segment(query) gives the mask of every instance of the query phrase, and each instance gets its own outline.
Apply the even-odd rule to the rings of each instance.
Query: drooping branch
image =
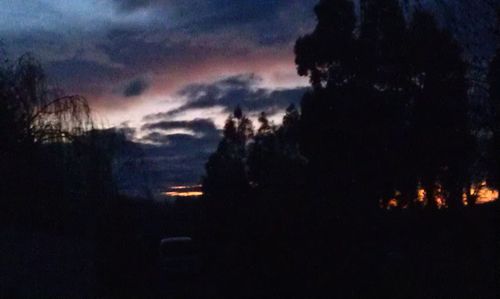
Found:
[[[67,141],[92,129],[93,125],[90,108],[87,101],[84,97],[76,95],[70,95],[57,98],[39,107],[35,107],[33,115],[29,119],[29,126],[30,134],[34,139],[35,142],[61,141]]]

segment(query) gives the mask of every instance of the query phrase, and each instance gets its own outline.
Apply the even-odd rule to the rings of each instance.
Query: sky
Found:
[[[64,90],[66,94],[77,94],[85,96],[91,104],[96,122],[103,128],[120,128],[137,143],[141,144],[156,185],[161,189],[173,185],[198,183],[208,156],[214,151],[220,138],[220,130],[228,114],[239,104],[252,117],[264,110],[278,124],[285,107],[292,103],[298,104],[308,85],[307,79],[296,74],[293,47],[297,38],[312,31],[315,25],[314,6],[318,0],[22,0],[0,0],[0,43],[11,59],[29,51],[42,62],[51,84]],[[450,0],[431,1],[423,0],[403,0],[402,4],[417,5],[433,10],[442,22],[452,28],[457,19],[469,19],[471,24],[490,23],[495,13],[487,6],[478,6],[482,1]],[[476,38],[478,34],[486,31],[478,25],[476,30],[462,33],[455,28],[456,35],[463,40]],[[469,49],[470,54],[479,51]]]
[[[262,89],[270,91],[289,89],[307,85],[307,80],[296,75],[293,59],[293,44],[298,37],[310,31],[314,25],[313,7],[316,0],[82,0],[74,1],[62,0],[2,0],[3,4],[0,14],[0,37],[9,55],[14,57],[26,52],[31,52],[42,61],[51,81],[69,93],[76,93],[87,97],[104,126],[118,126],[126,122],[136,127],[142,124],[144,116],[175,109],[195,100],[189,90],[202,88],[201,83],[209,90],[211,84],[221,82],[227,85],[226,79],[233,77],[237,80],[247,80],[247,87],[253,90]],[[196,115],[206,115],[204,111],[190,111],[196,109],[185,109],[175,119],[189,119]],[[235,106],[235,104],[225,101],[216,107],[225,109],[227,105]],[[213,105],[208,113],[212,115],[219,114]],[[223,118],[217,118],[219,127]],[[229,92],[233,86],[228,85]]]
[[[298,103],[308,84],[307,79],[297,76],[294,62],[293,45],[298,37],[312,31],[315,21],[313,10],[316,0],[62,0],[0,0],[2,7],[0,14],[0,41],[10,59],[29,51],[41,61],[48,76],[50,84],[64,90],[66,94],[77,94],[85,96],[91,104],[96,122],[103,127],[124,128],[135,141],[145,145],[146,156],[150,161],[158,181],[169,185],[196,182],[202,173],[204,163],[217,144],[225,118],[239,103],[250,116],[265,111],[277,124],[285,108],[291,103]]]

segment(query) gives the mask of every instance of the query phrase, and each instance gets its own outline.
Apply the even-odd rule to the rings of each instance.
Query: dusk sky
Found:
[[[130,127],[137,141],[157,145],[147,148],[147,156],[153,160],[160,181],[172,184],[196,181],[202,173],[203,164],[218,142],[220,129],[229,112],[239,103],[251,116],[265,110],[277,123],[289,103],[298,103],[308,84],[307,79],[299,77],[295,71],[293,48],[296,39],[312,30],[315,23],[313,10],[316,0],[81,0],[77,1],[57,0],[4,0],[0,18],[0,38],[9,57],[14,58],[28,51],[42,62],[51,83],[63,89],[68,94],[81,94],[89,100],[98,123],[106,127]]]
[[[147,158],[151,161],[159,182],[169,185],[197,182],[203,171],[203,165],[218,143],[225,118],[239,104],[252,117],[265,110],[273,121],[278,123],[285,108],[291,103],[298,104],[308,85],[307,78],[298,76],[295,69],[293,47],[297,38],[312,31],[315,24],[313,8],[317,0],[52,0],[3,0],[0,15],[0,39],[9,57],[14,58],[28,51],[42,62],[51,83],[61,88],[68,94],[79,94],[85,96],[92,106],[96,122],[103,127],[125,127],[135,141],[145,144]],[[448,14],[455,7],[452,3],[440,9]]]
[[[168,116],[168,120],[189,120],[201,117],[215,119],[219,128],[227,110],[240,102],[251,101],[250,106],[259,110],[271,109],[271,113],[285,105],[279,94],[269,94],[274,91],[288,90],[307,85],[307,81],[297,76],[294,68],[293,45],[297,37],[311,31],[315,21],[312,9],[317,0],[235,0],[81,0],[77,1],[57,0],[34,0],[24,1],[8,0],[0,13],[0,35],[8,54],[15,57],[25,52],[31,52],[42,61],[50,79],[68,93],[77,93],[87,97],[95,111],[98,120],[107,126],[118,126],[125,122],[134,127],[143,125],[143,116],[179,109]],[[225,98],[232,93],[240,98]],[[259,100],[266,103],[252,103]]]

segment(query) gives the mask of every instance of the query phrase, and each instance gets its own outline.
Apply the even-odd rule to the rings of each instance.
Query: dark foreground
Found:
[[[128,203],[113,213],[112,220],[99,229],[88,227],[92,233],[71,233],[64,229],[35,229],[26,226],[4,225],[0,237],[0,298],[272,298],[420,298],[498,298],[499,241],[496,220],[499,208],[496,204],[455,211],[381,211],[367,218],[354,219],[345,224],[333,219],[327,226],[324,221],[313,230],[307,226],[282,233],[243,234],[215,242],[208,231],[201,228],[200,206],[192,205],[170,209],[155,205]],[[168,276],[161,272],[158,263],[158,241],[165,236],[192,234],[202,245],[200,255],[204,262],[202,274],[194,276]]]

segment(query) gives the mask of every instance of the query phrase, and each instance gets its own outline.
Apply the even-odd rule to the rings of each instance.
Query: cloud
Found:
[[[204,172],[204,166],[209,157],[215,150],[221,138],[221,133],[216,127],[212,120],[208,119],[196,119],[189,121],[167,121],[156,118],[156,120],[145,124],[142,129],[146,134],[139,140],[145,152],[146,159],[151,167],[151,171],[154,177],[155,185],[159,186],[198,182]],[[167,133],[176,129],[186,129],[193,134]]]
[[[87,60],[77,59],[68,59],[60,61],[56,61],[45,65],[45,67],[50,79],[53,83],[60,84],[68,93],[79,93],[86,96],[89,95],[99,95],[107,92],[107,85],[121,75],[121,71],[119,69],[101,64],[97,62]]]
[[[230,112],[238,105],[248,112],[259,112],[264,111],[270,114],[283,110],[291,104],[298,105],[303,94],[309,89],[305,87],[291,88],[293,89],[274,90],[258,87],[259,78],[254,75],[240,75],[231,77],[209,84],[196,84],[188,86],[180,91],[178,95],[185,99],[185,104],[162,115],[168,117],[173,117],[190,110],[208,108],[216,106],[224,107],[226,112]]]
[[[109,0],[105,1],[83,0],[77,5],[69,5],[59,0],[33,0],[32,4],[16,3],[12,11],[16,14],[30,12],[19,16],[20,22],[6,22],[0,29],[0,37],[5,43],[7,50],[15,57],[26,51],[34,52],[45,64],[49,78],[69,93],[78,93],[88,98],[93,107],[101,114],[125,108],[131,109],[136,105],[141,105],[153,98],[172,96],[179,90],[194,82],[209,82],[218,77],[250,72],[278,80],[293,81],[292,76],[295,72],[292,45],[296,38],[310,29],[314,22],[312,8],[316,0],[258,0],[254,1],[232,0]],[[45,17],[39,20],[31,16],[35,11]],[[140,82],[136,78],[147,78],[147,88]],[[0,21],[4,13],[8,15],[9,9],[0,13]],[[116,121],[111,125],[117,125],[126,118]],[[88,13],[96,8],[96,14]],[[28,26],[28,21],[36,22]]]
[[[140,129],[144,135],[140,140],[145,146],[149,162],[154,168],[153,172],[158,183],[167,182],[171,185],[198,182],[204,172],[204,166],[209,157],[215,150],[222,137],[221,130],[216,127],[213,119],[205,118],[198,118],[182,120],[178,120],[179,115],[193,110],[211,109],[215,106],[224,107],[223,113],[229,114],[235,106],[240,105],[248,114],[265,111],[271,114],[284,111],[291,103],[298,105],[307,88],[297,88],[278,90],[272,90],[261,87],[262,80],[259,76],[247,74],[230,77],[206,84],[192,84],[179,92],[178,96],[183,98],[185,103],[178,108],[169,111],[147,115],[143,119],[144,123]]]
[[[153,132],[143,137],[141,140],[145,142],[149,142],[157,144],[161,144],[169,146],[177,146],[180,144],[185,144],[190,142],[197,141],[198,139],[192,135],[188,134],[164,134],[157,132]]]
[[[122,12],[131,13],[141,11],[154,11],[160,14],[168,13],[168,15],[178,29],[188,30],[191,33],[212,31],[235,26],[243,26],[247,24],[252,24],[252,26],[262,26],[273,27],[284,19],[291,18],[303,20],[307,17],[312,16],[312,7],[318,0],[255,0],[251,1],[245,0],[211,0],[207,1],[199,0],[111,0]],[[297,10],[302,9],[301,14],[280,14],[286,11],[290,8]],[[276,27],[272,31],[277,32]]]
[[[149,83],[142,79],[137,79],[132,81],[126,86],[124,92],[123,90],[123,95],[126,97],[133,97],[141,95],[149,86]]]
[[[142,0],[114,0],[115,4],[121,9],[125,11],[132,11],[143,8],[148,7],[154,2],[160,2],[162,1]],[[168,1],[163,1],[166,2]]]
[[[166,131],[176,129],[185,129],[191,131],[196,135],[199,136],[201,135],[206,137],[219,136],[219,133],[213,121],[209,119],[202,119],[198,118],[193,120],[187,121],[162,121],[144,124],[141,129],[147,131],[157,130],[161,130]]]
[[[200,182],[199,181],[204,171],[204,166],[210,155],[214,152],[221,137],[215,129],[211,134],[201,136],[197,136],[188,134],[168,134],[157,132],[151,132],[141,139],[142,144],[145,154],[145,158],[150,168],[153,178],[153,184],[159,188],[166,185],[173,185]]]

